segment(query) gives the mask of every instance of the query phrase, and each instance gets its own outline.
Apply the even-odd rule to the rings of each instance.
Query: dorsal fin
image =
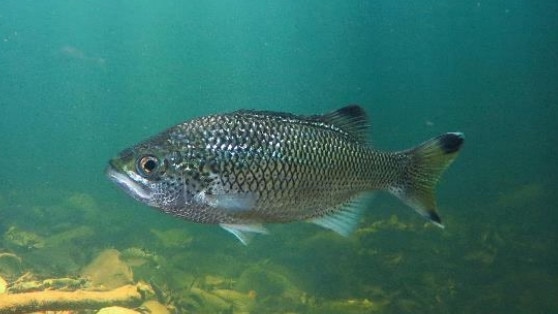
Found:
[[[367,143],[367,133],[369,126],[369,121],[366,112],[358,105],[349,105],[332,112],[322,115],[313,116],[311,118],[331,124],[346,132],[358,141],[362,143]]]

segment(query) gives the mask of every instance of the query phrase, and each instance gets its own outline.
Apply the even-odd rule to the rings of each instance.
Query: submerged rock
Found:
[[[162,259],[162,258],[155,254],[151,253],[144,249],[136,247],[131,247],[126,249],[122,250],[120,257],[121,260],[125,261],[128,265],[133,267],[140,266],[148,262],[150,262],[158,266]]]
[[[81,240],[85,240],[93,237],[95,234],[94,230],[88,226],[79,226],[74,228],[58,233],[46,238],[45,242],[48,247],[54,247],[71,245]]]
[[[5,279],[0,276],[0,294],[2,294],[6,292],[8,284],[7,283]]]
[[[22,262],[21,258],[14,254],[10,253],[0,253],[0,274],[8,278],[14,278],[20,276],[22,273]]]
[[[311,313],[330,314],[345,313],[350,314],[373,313],[381,313],[385,308],[386,302],[380,302],[372,301],[368,299],[349,299],[345,300],[341,300],[333,301],[326,302],[320,306],[316,308],[316,311]]]
[[[219,276],[211,275],[207,275],[200,281],[199,286],[207,290],[220,289],[229,289],[233,287],[237,281],[232,278],[228,278]]]
[[[97,313],[98,314],[140,314],[142,313],[131,309],[125,308],[124,307],[112,306],[113,307],[108,307],[100,309]]]
[[[14,226],[12,226],[4,233],[3,238],[5,245],[14,249],[36,249],[44,247],[44,241],[42,237],[32,232],[24,230]]]
[[[108,249],[103,251],[88,265],[81,270],[81,276],[90,280],[93,289],[113,289],[133,282],[133,276],[132,271],[126,263],[120,259],[120,252],[114,249]]]
[[[212,294],[215,295],[232,304],[234,312],[248,313],[253,311],[256,295],[251,291],[247,293],[244,293],[229,289],[216,289],[211,291]]]
[[[100,211],[98,206],[94,198],[88,194],[82,193],[75,193],[66,199],[64,203],[64,207],[73,209],[75,211],[79,211],[86,217],[92,218],[99,215]]]
[[[240,291],[249,294],[256,294],[264,298],[267,297],[277,297],[288,300],[298,301],[303,293],[289,278],[287,274],[269,264],[264,265],[256,265],[249,268],[244,271],[239,278],[236,287]]]
[[[141,307],[142,308],[147,310],[148,312],[146,313],[159,314],[169,314],[171,313],[167,307],[155,300],[151,300],[144,302]]]
[[[150,232],[155,235],[155,236],[165,248],[186,248],[190,246],[192,242],[193,238],[188,232],[183,229],[175,229],[163,230],[151,229]]]

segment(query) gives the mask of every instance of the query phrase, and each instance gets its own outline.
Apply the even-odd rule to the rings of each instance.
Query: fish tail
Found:
[[[441,219],[437,212],[437,208],[435,194],[435,188],[438,181],[444,171],[457,156],[460,149],[464,141],[464,134],[457,132],[450,132],[431,139],[411,149],[404,152],[409,158],[402,175],[397,182],[393,184],[389,187],[389,191],[395,195],[423,216],[438,226],[443,228]]]

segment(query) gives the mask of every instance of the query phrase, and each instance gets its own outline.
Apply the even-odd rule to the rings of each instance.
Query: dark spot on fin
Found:
[[[461,147],[464,141],[464,134],[457,132],[450,132],[431,139],[413,148],[402,153],[408,156],[408,162],[405,166],[400,178],[388,190],[414,209],[420,214],[438,226],[443,228],[440,217],[437,213],[437,208],[435,196],[435,188],[438,181],[444,171],[452,162],[456,158]]]
[[[334,114],[347,117],[351,117],[354,118],[359,119],[363,118],[366,119],[366,114],[364,110],[358,105],[349,105],[344,107],[343,107],[335,111]]]
[[[350,105],[323,115],[299,116],[289,113],[285,113],[269,111],[243,110],[236,111],[231,115],[245,115],[257,117],[264,116],[269,116],[287,119],[303,119],[312,122],[326,123],[337,128],[346,133],[348,139],[363,143],[367,142],[366,137],[370,125],[368,119],[366,112],[359,105]]]
[[[438,139],[440,147],[446,154],[454,153],[458,151],[462,145],[464,141],[464,137],[463,133],[455,132],[451,132],[453,133],[447,133],[443,135],[441,135]]]
[[[310,119],[331,124],[347,133],[356,140],[363,143],[366,142],[366,137],[369,126],[368,118],[366,112],[359,105],[350,105],[332,112],[322,115],[311,116]]]
[[[434,222],[439,225],[442,225],[441,219],[437,213],[435,212],[428,212],[429,216],[428,218],[433,222]]]

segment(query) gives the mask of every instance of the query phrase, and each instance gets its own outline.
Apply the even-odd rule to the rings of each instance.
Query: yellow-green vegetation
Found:
[[[515,188],[507,193],[500,194],[497,200],[497,205],[502,208],[519,207],[527,205],[541,198],[546,193],[547,193],[542,185],[534,183],[530,183]]]
[[[120,252],[114,249],[108,249],[99,253],[99,255],[89,264],[82,269],[80,275],[88,280],[93,287],[99,287],[105,289],[113,289],[133,282],[133,278],[132,271],[129,265],[128,265],[120,259]]]
[[[445,208],[446,230],[435,228],[402,209],[396,212],[391,208],[377,214],[366,214],[352,236],[347,239],[315,226],[304,224],[270,226],[271,235],[258,237],[246,248],[217,227],[183,222],[149,211],[128,210],[110,202],[104,203],[85,193],[60,193],[56,198],[51,190],[43,203],[13,196],[9,199],[30,210],[0,221],[0,295],[50,291],[58,292],[107,290],[144,283],[152,289],[142,304],[120,310],[157,313],[397,313],[440,312],[516,312],[529,307],[539,312],[553,312],[558,306],[553,296],[558,294],[556,274],[550,264],[557,236],[538,237],[536,228],[526,228],[514,215],[525,217],[528,208],[535,217],[539,206],[554,206],[538,199],[552,197],[546,188],[534,184],[514,188],[485,204],[487,215],[479,218],[459,208]],[[501,219],[497,222],[489,220],[489,211]],[[11,205],[4,198],[4,209]]]
[[[44,239],[40,236],[33,232],[24,230],[15,226],[11,226],[3,235],[3,243],[8,247],[14,249],[35,249],[44,247]]]
[[[45,239],[45,245],[49,247],[58,247],[66,245],[79,245],[80,241],[91,239],[95,235],[95,231],[91,227],[87,226],[77,226],[77,227],[53,234],[53,235]]]
[[[6,292],[8,285],[7,281],[2,277],[0,275],[0,294],[2,294]]]
[[[13,253],[3,252],[0,255],[0,275],[4,276],[7,278],[14,278],[22,274],[23,269],[22,265],[22,261],[20,257]]]
[[[191,244],[193,239],[191,235],[184,229],[175,229],[163,230],[151,229],[150,231],[157,239],[162,246],[166,248],[176,248],[183,249],[189,247]]]

